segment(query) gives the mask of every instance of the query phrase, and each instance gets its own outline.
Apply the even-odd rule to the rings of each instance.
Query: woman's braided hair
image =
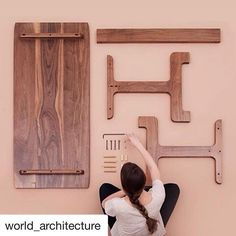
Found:
[[[157,229],[157,220],[149,217],[146,208],[140,203],[139,198],[144,188],[146,180],[146,178],[145,174],[141,168],[135,164],[130,162],[126,162],[123,166],[121,170],[121,183],[124,190],[133,206],[141,213],[146,220],[146,225],[147,223],[148,230],[151,234],[155,232]]]

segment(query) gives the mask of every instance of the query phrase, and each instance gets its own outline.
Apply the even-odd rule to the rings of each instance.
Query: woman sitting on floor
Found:
[[[108,221],[112,236],[129,236],[133,235],[138,236],[145,236],[150,235],[161,236],[165,234],[165,225],[166,225],[178,199],[179,193],[179,187],[175,184],[163,184],[160,179],[160,172],[155,162],[152,157],[144,147],[136,136],[132,134],[127,136],[130,141],[138,150],[141,154],[150,173],[152,183],[152,187],[145,187],[146,179],[145,173],[143,171],[140,167],[133,163],[128,162],[123,165],[120,175],[121,179],[122,190],[108,183],[103,184],[100,188],[100,199],[104,213],[108,215]]]

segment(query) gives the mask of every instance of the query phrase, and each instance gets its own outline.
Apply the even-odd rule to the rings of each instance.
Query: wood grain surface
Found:
[[[159,144],[158,135],[158,120],[154,117],[144,116],[140,116],[138,122],[139,128],[146,128],[146,147],[149,152],[153,157],[157,164],[160,158],[184,158],[182,157],[189,158],[213,158],[215,161],[215,179],[216,183],[221,184],[222,182],[222,120],[218,120],[215,122],[214,133],[214,142],[212,146],[163,146]]]
[[[170,112],[172,121],[177,122],[190,122],[190,111],[184,111],[182,105],[182,64],[189,64],[189,57],[190,57],[188,52],[173,52],[170,57],[170,79],[167,81],[118,81],[114,79],[114,65],[112,56],[108,55],[107,58],[107,119],[111,119],[114,114],[114,95],[117,93],[166,93],[170,95]]]
[[[89,62],[90,58],[89,49],[89,29],[87,23],[16,23],[15,27],[14,50],[14,160],[15,186],[18,188],[86,188],[89,186],[90,144],[90,133],[89,94],[90,87]],[[81,175],[66,174],[46,175],[41,174],[20,175],[19,170],[49,170],[47,169],[60,171],[67,170],[83,170],[85,174]],[[84,37],[70,37],[34,38],[21,37],[22,34],[41,34],[45,35],[49,33],[56,34],[82,34]]]
[[[129,28],[131,29],[97,29],[97,43],[219,43],[221,39],[220,38],[220,29],[202,29],[198,28],[194,29],[183,29],[185,28],[175,29],[135,29]]]

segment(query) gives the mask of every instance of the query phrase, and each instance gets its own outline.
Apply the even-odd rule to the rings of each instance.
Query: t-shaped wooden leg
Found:
[[[182,64],[189,64],[189,52],[173,52],[170,57],[170,79],[167,81],[116,81],[114,78],[114,71],[113,60],[112,56],[108,55],[107,58],[107,119],[111,119],[114,114],[114,95],[117,93],[168,93],[170,96],[170,105],[171,119],[175,122],[190,122],[190,111],[184,111],[182,105]]]
[[[209,157],[214,159],[216,164],[215,167],[215,180],[218,184],[222,184],[222,120],[217,120],[215,123],[215,138],[213,146],[160,146],[158,139],[158,121],[155,117],[141,116],[138,121],[139,128],[146,128],[146,147],[149,152],[153,157],[157,163],[160,158],[171,158],[169,157],[182,158],[184,157],[189,158],[209,158]]]

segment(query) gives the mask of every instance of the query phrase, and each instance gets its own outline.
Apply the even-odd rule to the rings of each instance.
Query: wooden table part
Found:
[[[186,28],[160,29],[162,28],[144,29],[135,29],[129,28],[131,29],[97,29],[97,43],[219,43],[221,39],[220,38],[221,34],[220,29],[216,28],[212,29],[205,28],[198,28],[192,29]]]
[[[90,52],[89,27],[87,23],[16,23],[14,35],[14,161],[15,183],[15,188],[88,188],[90,180],[90,60]],[[83,175],[72,174],[64,171],[55,171],[57,170],[78,170],[83,170]],[[55,170],[53,174],[44,170]],[[20,174],[20,170],[27,171]]]
[[[216,183],[221,184],[222,182],[222,120],[216,120],[215,125],[214,132],[215,130],[214,144],[211,146],[160,146],[158,138],[158,121],[155,117],[149,116],[139,116],[138,122],[139,128],[146,128],[146,145],[147,149],[157,163],[160,158],[184,158],[182,157],[191,158],[213,158],[215,161],[215,179]]]
[[[42,38],[48,39],[53,38],[51,39],[58,38],[66,38],[83,39],[83,34],[77,33],[23,33],[19,36],[22,38],[39,38],[44,39]]]
[[[171,117],[172,121],[177,122],[190,122],[190,111],[184,111],[182,107],[182,64],[188,64],[190,55],[188,52],[173,52],[170,57],[170,79],[167,81],[116,81],[114,78],[114,69],[113,60],[112,56],[108,55],[107,58],[107,119],[111,119],[114,114],[114,95],[117,93],[166,93],[170,95],[170,109]]]
[[[47,169],[49,170],[44,170],[40,169],[42,170],[37,169],[39,170],[33,169],[35,170],[31,169],[33,170],[21,170],[19,171],[20,175],[83,175],[85,171],[77,169],[75,170],[70,169],[60,170],[59,169],[57,170]]]

